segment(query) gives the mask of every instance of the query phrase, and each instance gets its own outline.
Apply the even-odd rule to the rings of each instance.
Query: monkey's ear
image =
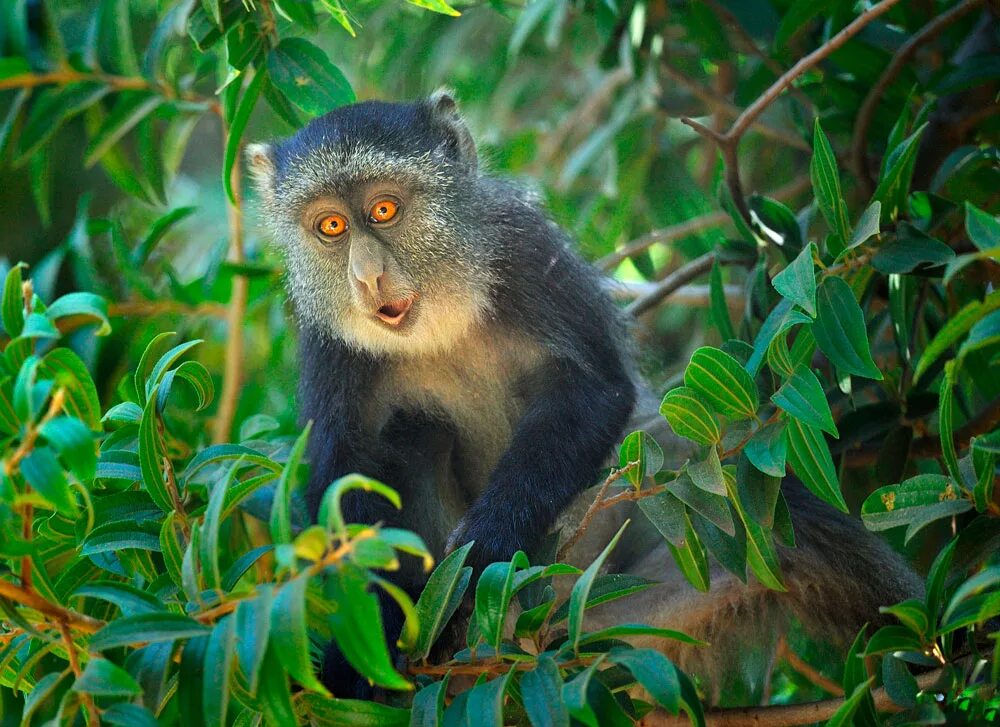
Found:
[[[446,136],[446,151],[472,174],[476,172],[478,164],[477,150],[471,132],[460,114],[453,92],[448,89],[439,89],[432,94],[428,100],[432,114],[438,126]]]
[[[261,197],[267,199],[273,195],[276,169],[274,161],[273,148],[267,143],[251,143],[246,146],[245,155],[247,163],[255,188]]]

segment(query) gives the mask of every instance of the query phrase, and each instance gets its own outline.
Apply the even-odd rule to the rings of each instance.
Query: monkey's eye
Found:
[[[330,214],[320,219],[317,224],[317,230],[324,236],[330,238],[337,238],[346,232],[348,228],[348,221],[343,215],[337,214]]]
[[[372,222],[380,223],[389,221],[396,216],[398,209],[398,204],[394,201],[390,199],[383,199],[375,202],[370,211],[370,218]]]

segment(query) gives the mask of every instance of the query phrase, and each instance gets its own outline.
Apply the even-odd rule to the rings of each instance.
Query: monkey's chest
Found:
[[[489,343],[447,355],[421,358],[407,358],[393,363],[378,380],[376,395],[377,420],[372,424],[381,431],[398,413],[412,414],[438,421],[453,434],[451,465],[455,479],[466,497],[474,498],[488,483],[490,475],[509,444],[527,403],[520,383],[537,364],[537,352],[515,347],[509,348],[499,339]]]

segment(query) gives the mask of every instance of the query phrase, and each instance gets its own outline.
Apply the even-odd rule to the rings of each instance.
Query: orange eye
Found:
[[[394,218],[398,210],[398,204],[392,200],[388,199],[384,199],[376,202],[372,207],[370,211],[370,217],[373,222],[386,222]]]
[[[318,223],[317,228],[322,235],[332,238],[341,236],[348,228],[348,222],[346,218],[339,214],[332,214],[322,218]]]

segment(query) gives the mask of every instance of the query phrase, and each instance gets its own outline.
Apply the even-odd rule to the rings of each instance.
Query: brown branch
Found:
[[[26,589],[9,581],[0,579],[0,596],[32,609],[52,618],[60,623],[65,623],[83,633],[95,633],[106,624],[102,621],[52,603],[34,591]]]
[[[249,290],[249,281],[245,275],[235,274],[232,279],[232,288],[227,314],[228,335],[226,345],[222,391],[220,395],[219,406],[214,425],[213,442],[218,443],[229,441],[244,376],[243,368],[245,344],[243,326],[248,304]],[[230,258],[238,264],[245,261],[243,234],[242,201],[240,166],[238,161],[233,165],[230,178],[234,199],[227,206],[230,234]],[[229,129],[225,128],[224,145],[228,143]]]
[[[631,461],[623,468],[614,470],[609,474],[602,484],[597,495],[585,513],[575,531],[560,547],[556,556],[556,562],[563,561],[568,553],[584,534],[594,515],[601,509],[599,505],[603,500],[609,487],[615,482],[638,466],[639,461]]]
[[[738,166],[738,146],[742,137],[764,111],[799,77],[825,59],[871,22],[900,2],[900,0],[882,0],[856,18],[828,41],[800,60],[790,69],[779,77],[770,87],[739,115],[727,132],[720,134],[688,118],[680,119],[699,133],[716,141],[725,163],[727,185],[740,214],[750,224],[750,218],[743,191]]]
[[[108,317],[126,317],[149,316],[171,313],[188,316],[205,316],[225,318],[228,312],[224,305],[211,302],[206,302],[195,305],[189,305],[175,301],[154,301],[135,300],[115,303],[111,303],[108,307]]]
[[[856,177],[866,196],[871,194],[874,188],[874,182],[869,169],[866,151],[868,131],[876,109],[884,94],[921,45],[932,40],[946,28],[965,15],[983,5],[984,0],[964,0],[937,17],[912,36],[899,48],[882,74],[869,91],[858,112],[853,132],[850,155]]]
[[[91,82],[97,82],[106,84],[118,90],[136,90],[159,89],[156,85],[141,77],[127,77],[108,74],[82,72],[71,69],[64,69],[57,71],[40,74],[32,73],[22,74],[0,79],[0,90],[20,88],[32,88],[43,85],[64,85],[72,83]]]
[[[615,300],[629,301],[634,300],[653,291],[657,285],[659,281],[623,281],[607,278],[605,289]],[[676,290],[671,297],[672,305],[700,308],[708,307],[711,303],[709,286],[705,284],[687,284]],[[744,303],[745,291],[742,286],[726,284],[723,290],[728,306],[732,309],[740,309]]]
[[[657,244],[667,244],[709,228],[722,226],[730,220],[728,213],[721,210],[701,215],[667,227],[652,231],[630,242],[596,262],[597,266],[605,270],[612,270],[624,260],[641,253]],[[780,201],[785,201],[808,189],[811,183],[808,176],[803,176],[792,181],[773,191],[769,196]]]
[[[844,691],[841,685],[821,673],[796,654],[788,644],[786,639],[783,635],[779,641],[777,652],[777,656],[782,659],[793,669],[812,683],[832,695],[839,697],[844,697]]]
[[[68,624],[64,621],[60,621],[58,625],[67,653],[71,671],[78,680],[82,673],[77,652],[76,645],[72,637]],[[82,692],[80,696],[88,715],[91,725],[100,725],[99,715],[92,697],[89,693]]]
[[[801,704],[722,709],[705,712],[706,724],[710,727],[744,727],[751,724],[760,727],[780,727],[809,724],[828,720],[844,702],[843,697]],[[641,718],[637,724],[643,727],[685,727],[690,724],[686,717],[675,717],[660,711],[654,711]],[[878,712],[899,712],[905,709],[893,702],[883,687],[870,691]],[[920,690],[930,689],[941,676],[941,669],[915,677]]]
[[[655,306],[661,301],[692,280],[709,271],[717,258],[716,252],[709,252],[685,264],[658,283],[652,291],[634,301],[625,308],[626,313],[637,317]]]

